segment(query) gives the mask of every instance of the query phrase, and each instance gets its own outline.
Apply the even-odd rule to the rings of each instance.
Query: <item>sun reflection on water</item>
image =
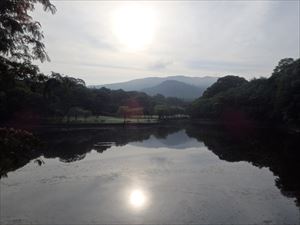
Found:
[[[133,189],[130,191],[129,198],[129,203],[133,208],[137,209],[141,209],[145,208],[146,205],[148,200],[146,192],[141,189]]]

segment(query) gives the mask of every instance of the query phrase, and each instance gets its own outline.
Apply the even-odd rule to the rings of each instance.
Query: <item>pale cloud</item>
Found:
[[[151,70],[161,70],[165,69],[169,66],[172,65],[173,62],[172,61],[164,60],[159,60],[155,62],[150,64],[148,68]]]
[[[197,1],[186,2],[175,1],[149,2],[62,1],[54,1],[58,11],[54,16],[43,13],[39,6],[33,14],[42,24],[45,36],[45,43],[52,62],[41,64],[41,70],[46,73],[55,71],[84,79],[89,84],[97,84],[121,81],[150,76],[167,76],[172,75],[203,76],[207,75],[222,76],[228,74],[234,74],[243,76],[247,78],[270,75],[274,67],[281,58],[290,57],[299,58],[299,1]],[[112,16],[114,11],[129,4],[137,4],[154,9],[156,16],[156,25],[152,43],[145,49],[134,52],[124,50],[114,33],[112,27]]]

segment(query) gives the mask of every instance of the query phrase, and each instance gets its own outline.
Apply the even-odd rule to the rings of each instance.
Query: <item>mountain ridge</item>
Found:
[[[192,100],[196,98],[201,96],[204,91],[210,86],[217,81],[218,77],[207,76],[199,77],[192,77],[180,75],[175,76],[159,77],[150,77],[135,79],[124,82],[113,83],[109,84],[97,85],[90,85],[89,88],[100,88],[105,87],[109,89],[116,90],[121,89],[125,91],[141,91],[151,95],[155,94],[161,94],[167,97],[175,97]],[[181,91],[180,96],[178,90],[182,90]],[[171,82],[165,82],[167,81],[173,81]]]
[[[186,100],[192,100],[197,98],[200,97],[205,90],[204,88],[199,87],[182,82],[175,80],[167,80],[153,87],[149,88],[142,89],[141,91],[144,92],[149,95],[153,96],[159,94],[163,95],[166,97],[173,97],[180,98]]]
[[[152,77],[140,78],[122,82],[111,83],[99,85],[89,85],[89,87],[94,88],[98,88],[105,87],[113,90],[122,89],[125,91],[133,91],[137,90],[138,91],[142,89],[149,88],[159,84],[164,81],[167,80],[175,80],[183,82],[197,86],[209,86],[213,83],[218,79],[218,77],[208,76],[198,77],[194,77],[179,75],[175,75],[177,76],[157,77]]]

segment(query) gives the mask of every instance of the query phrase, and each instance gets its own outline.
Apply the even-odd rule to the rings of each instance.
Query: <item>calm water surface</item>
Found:
[[[39,155],[32,156],[28,163],[17,168],[12,168],[6,177],[1,177],[1,223],[6,224],[107,224],[139,224],[143,223],[152,224],[206,223],[213,224],[256,224],[299,224],[299,165],[295,147],[299,146],[296,138],[292,138],[263,131],[259,133],[254,131],[243,134],[230,130],[222,130],[218,128],[178,127],[162,128],[128,128],[47,132],[40,135],[46,146],[41,149]],[[42,164],[37,164],[36,157]]]

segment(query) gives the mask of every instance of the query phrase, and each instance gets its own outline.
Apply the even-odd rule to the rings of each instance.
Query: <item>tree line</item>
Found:
[[[112,90],[105,88],[97,89],[93,89],[86,87],[85,82],[82,80],[52,72],[52,74],[48,76],[38,72],[37,68],[33,67],[29,74],[20,76],[19,68],[9,66],[4,60],[0,58],[0,62],[1,74],[3,74],[0,79],[0,118],[3,120],[26,120],[28,121],[47,118],[84,117],[95,115],[118,116],[124,116],[124,113],[137,116],[148,115],[152,115],[162,113],[165,115],[174,114],[183,114],[187,105],[185,101],[178,99],[169,97],[167,98],[161,95],[151,96],[141,92],[134,91]],[[26,69],[24,64],[21,69]]]
[[[280,61],[269,78],[260,78],[249,81],[241,77],[235,76],[227,76],[220,78],[210,87],[203,93],[203,96],[194,101],[189,108],[189,112],[193,118],[218,119],[225,121],[238,120],[254,120],[258,121],[280,123],[298,125],[300,124],[300,59],[285,58]]]

